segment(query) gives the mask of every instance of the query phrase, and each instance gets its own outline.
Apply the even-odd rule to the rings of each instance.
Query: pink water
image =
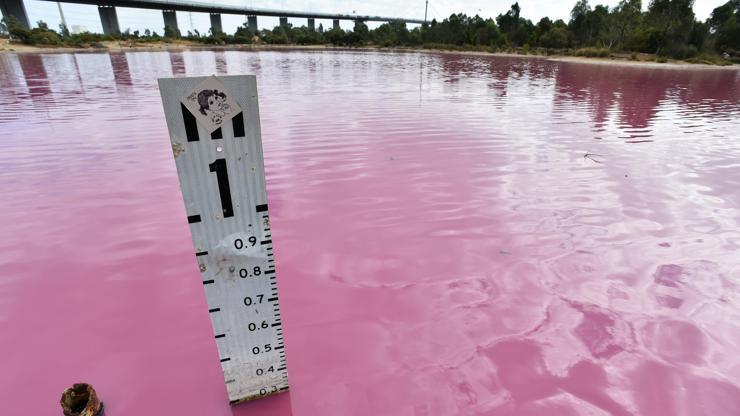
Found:
[[[360,415],[739,415],[740,403],[740,72],[736,70],[678,70],[551,62],[538,59],[348,52],[200,52],[172,53],[0,55],[0,220],[0,414],[57,416],[60,391],[81,379],[95,385],[110,415]],[[157,76],[257,73],[260,96],[268,187],[291,386],[289,393],[233,408],[229,408],[156,85]]]

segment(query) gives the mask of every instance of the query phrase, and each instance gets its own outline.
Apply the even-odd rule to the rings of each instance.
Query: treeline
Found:
[[[162,36],[148,30],[143,33],[126,31],[119,37],[89,34],[72,35],[62,26],[58,32],[50,30],[43,22],[29,32],[11,19],[4,19],[4,31],[14,38],[26,43],[53,44],[74,44],[124,39],[146,42],[184,37],[189,40],[209,44],[242,44],[255,43],[278,44],[330,44],[344,46],[375,45],[385,47],[397,46],[464,49],[533,51],[537,50],[578,51],[600,56],[608,55],[612,52],[638,52],[679,59],[687,59],[702,55],[718,55],[740,59],[740,0],[732,0],[714,9],[709,19],[703,22],[696,19],[693,10],[693,0],[651,0],[644,12],[641,0],[622,0],[614,7],[599,5],[591,6],[587,0],[579,0],[571,10],[569,22],[544,17],[536,23],[522,17],[519,3],[514,3],[507,12],[499,15],[495,19],[455,14],[441,21],[435,20],[410,30],[401,22],[386,23],[370,31],[365,23],[356,20],[354,30],[346,31],[338,28],[325,31],[321,25],[314,31],[306,27],[280,26],[252,34],[245,25],[238,28],[235,34],[215,33],[201,34],[196,31],[180,34],[166,27]]]

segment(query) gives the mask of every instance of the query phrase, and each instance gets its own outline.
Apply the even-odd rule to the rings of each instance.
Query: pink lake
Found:
[[[79,380],[93,383],[106,405],[106,415],[263,416],[394,415],[740,415],[740,70],[677,69],[555,62],[542,59],[354,51],[294,52],[162,52],[0,55],[0,219],[0,402],[6,415],[58,415],[61,390]],[[288,393],[233,408],[229,407],[156,83],[158,77],[213,74],[257,74],[272,226],[291,388]]]

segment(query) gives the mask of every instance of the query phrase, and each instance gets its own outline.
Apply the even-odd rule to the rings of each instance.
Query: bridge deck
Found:
[[[374,21],[385,22],[397,21],[420,24],[424,23],[424,19],[409,19],[397,17],[390,17],[363,15],[304,12],[269,9],[265,9],[187,1],[143,0],[63,0],[64,3],[88,4],[102,6],[128,7],[132,8],[181,11],[209,13],[267,16],[304,18]],[[45,1],[55,1],[53,0],[41,0]]]

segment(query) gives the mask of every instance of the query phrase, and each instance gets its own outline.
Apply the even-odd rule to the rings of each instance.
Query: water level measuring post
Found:
[[[256,81],[254,75],[213,77],[159,78],[159,86],[194,249],[205,293],[230,402],[234,404],[288,390],[288,381],[272,240],[268,210],[259,117]]]

